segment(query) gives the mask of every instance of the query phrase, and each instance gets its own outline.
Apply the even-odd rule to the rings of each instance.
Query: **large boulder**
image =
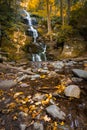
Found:
[[[16,86],[17,84],[18,83],[13,80],[4,80],[0,82],[0,89],[7,90],[5,89],[10,89],[12,87]]]
[[[65,95],[69,97],[73,97],[78,98],[80,97],[80,88],[76,85],[70,85],[66,87],[64,91]]]

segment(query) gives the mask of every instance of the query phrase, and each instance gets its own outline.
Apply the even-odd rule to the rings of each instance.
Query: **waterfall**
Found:
[[[42,43],[36,43],[38,37],[38,33],[36,29],[34,28],[32,24],[32,20],[29,13],[25,10],[23,10],[25,14],[26,14],[25,19],[27,19],[29,27],[28,31],[32,31],[33,33],[33,35],[34,43],[39,46],[42,50],[41,52],[36,53],[32,54],[32,61],[46,61],[47,60],[46,57],[46,45]]]
[[[40,45],[43,51],[37,54],[36,52],[36,54],[32,54],[32,61],[47,61],[46,54],[46,45],[42,43],[40,43]]]
[[[36,43],[36,40],[38,36],[38,33],[36,29],[35,30],[32,24],[32,21],[29,13],[25,10],[24,11],[25,15],[26,14],[25,18],[27,19],[29,27],[31,28],[27,30],[31,30],[33,33],[34,43]]]

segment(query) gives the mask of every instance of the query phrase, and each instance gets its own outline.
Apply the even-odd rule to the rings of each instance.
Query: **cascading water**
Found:
[[[26,14],[25,19],[27,19],[29,27],[28,31],[32,31],[33,32],[33,36],[34,42],[36,45],[38,44],[38,47],[39,45],[42,50],[41,52],[32,54],[32,61],[46,61],[47,60],[46,57],[46,45],[42,43],[37,43],[36,42],[38,37],[38,33],[36,29],[35,30],[32,24],[32,20],[29,13],[25,10],[23,10],[25,14]]]
[[[47,60],[46,55],[46,45],[41,43],[40,44],[40,45],[43,51],[37,54],[36,52],[36,54],[32,54],[32,61],[46,61]]]
[[[29,27],[31,28],[27,30],[31,30],[33,33],[34,43],[36,43],[36,40],[38,36],[38,34],[37,30],[33,28],[32,21],[29,13],[25,10],[24,11],[24,12],[26,15],[25,19],[26,18],[27,19]]]

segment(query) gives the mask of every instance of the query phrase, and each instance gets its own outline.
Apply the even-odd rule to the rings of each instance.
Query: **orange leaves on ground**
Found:
[[[48,122],[51,121],[51,118],[46,115],[43,117],[44,121]]]
[[[65,83],[61,83],[60,85],[56,86],[58,94],[59,93],[60,93],[64,92],[66,85],[65,87]]]
[[[49,104],[51,97],[52,99],[52,94],[51,93],[49,94],[44,95],[46,96],[46,99],[44,101],[43,99],[41,103],[43,104],[41,105],[45,105]]]
[[[14,94],[14,98],[16,98],[20,95],[23,95],[23,92],[18,92]]]
[[[62,127],[64,124],[63,120],[60,124]]]

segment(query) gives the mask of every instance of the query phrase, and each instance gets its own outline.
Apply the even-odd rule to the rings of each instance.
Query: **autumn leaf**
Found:
[[[41,75],[40,78],[44,79],[46,76],[47,75]]]
[[[24,92],[19,92],[15,93],[13,97],[16,98],[20,95],[24,94],[22,93]]]

